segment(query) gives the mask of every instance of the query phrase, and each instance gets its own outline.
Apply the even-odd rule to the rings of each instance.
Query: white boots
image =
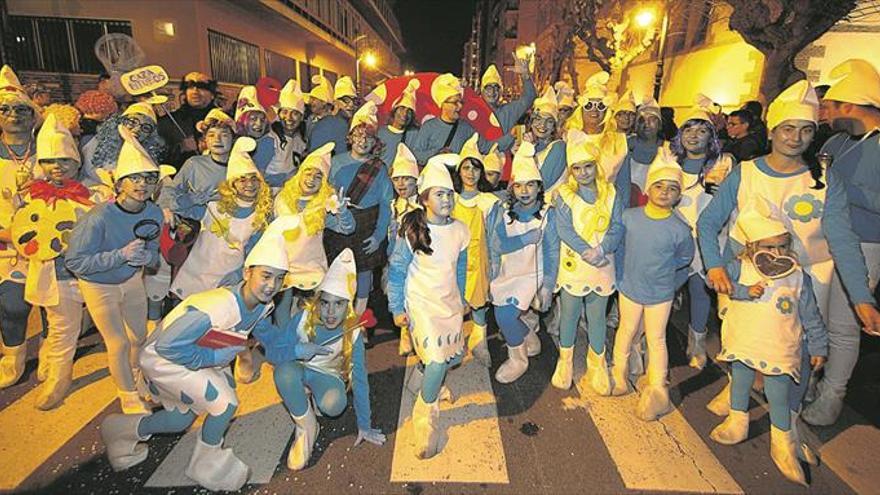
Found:
[[[797,442],[794,434],[794,430],[782,431],[771,425],[771,443],[770,445],[771,457],[779,470],[789,480],[804,486],[808,486],[805,475],[798,458],[797,451]]]
[[[45,339],[43,337],[40,342],[38,353],[38,364],[36,377],[39,382],[43,382],[47,380],[49,376],[49,366],[47,357],[48,353],[48,346]]]
[[[251,383],[257,380],[260,376],[259,361],[256,355],[257,351],[249,346],[246,349],[238,354],[235,361],[234,372],[235,379],[238,383],[247,384]]]
[[[2,357],[0,357],[0,389],[6,388],[11,386],[18,382],[25,370],[27,346],[25,342],[20,345],[12,347],[4,345],[0,345],[0,353],[2,353]]]
[[[845,395],[845,391],[836,391],[827,386],[826,382],[823,380],[818,383],[816,398],[804,408],[801,416],[806,423],[817,426],[828,426],[834,424],[837,420],[843,409],[843,400]]]
[[[49,366],[48,377],[41,386],[39,394],[36,400],[36,408],[46,411],[54,408],[61,404],[68,392],[72,383],[72,363],[59,364],[54,364]]]
[[[726,445],[734,445],[743,442],[748,438],[749,426],[749,415],[748,411],[743,412],[731,409],[727,417],[723,422],[713,429],[710,434],[710,438],[719,443]]]
[[[718,416],[727,416],[730,410],[730,397],[731,385],[729,380],[728,382],[720,392],[708,403],[706,407],[709,411]]]
[[[541,352],[542,348],[541,341],[537,333],[537,327],[535,330],[531,330],[530,332],[526,334],[524,341],[528,357],[533,357],[538,356]]]
[[[664,384],[650,384],[640,391],[639,400],[636,411],[636,416],[645,421],[654,421],[672,411],[673,407],[669,397],[668,387]]]
[[[602,396],[609,396],[612,392],[612,385],[605,357],[605,351],[600,354],[596,354],[588,344],[587,349],[587,370],[584,379],[589,386],[598,394]]]
[[[527,345],[525,342],[517,346],[508,346],[508,358],[498,369],[495,375],[497,381],[505,384],[514,382],[524,374],[527,370],[529,365],[527,351]]]
[[[149,437],[141,437],[137,432],[140,421],[147,415],[111,414],[102,421],[100,433],[105,446],[108,460],[113,470],[118,471],[125,470],[142,462],[148,457],[148,445],[139,442],[147,441]]]
[[[565,348],[560,346],[559,350],[559,354],[555,370],[550,383],[555,387],[560,389],[567,390],[570,388],[572,382],[573,364],[573,353],[574,347]]]
[[[474,358],[482,365],[488,368],[491,367],[491,360],[487,343],[487,327],[484,325],[479,325],[475,323],[471,323],[471,331],[469,335],[467,344]]]
[[[304,469],[308,463],[316,440],[320,430],[314,410],[310,403],[306,413],[298,417],[292,415],[295,425],[295,438],[290,450],[287,461],[288,468],[295,471]]]
[[[189,463],[185,471],[186,476],[197,482],[201,486],[213,491],[238,491],[246,483],[249,472],[249,466],[235,456],[232,449],[222,449],[222,442],[217,445],[209,445],[203,442],[200,434]]]
[[[151,413],[151,409],[142,399],[137,391],[128,391],[118,390],[117,393],[123,413],[129,415],[145,415]]]
[[[619,363],[615,360],[613,364],[611,372],[612,378],[612,383],[611,396],[620,396],[628,394],[632,391],[627,374],[627,362]]]
[[[439,421],[439,399],[431,403],[425,403],[419,392],[414,405],[412,415],[417,457],[421,459],[427,459],[432,457],[439,453],[441,446],[441,435]]]
[[[705,366],[707,362],[706,345],[707,330],[701,333],[697,332],[690,326],[688,328],[688,336],[687,355],[689,359],[689,366],[698,370],[702,370]]]

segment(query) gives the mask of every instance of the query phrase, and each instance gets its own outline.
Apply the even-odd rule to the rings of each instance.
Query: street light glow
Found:
[[[642,28],[650,27],[655,21],[655,12],[651,9],[646,9],[637,13],[635,17],[635,21],[638,26]]]
[[[376,67],[378,60],[375,54],[368,52],[363,55],[363,61],[365,65],[372,68]]]

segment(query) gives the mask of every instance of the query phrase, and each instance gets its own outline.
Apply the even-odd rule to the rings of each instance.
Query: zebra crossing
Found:
[[[655,423],[644,423],[633,417],[636,395],[614,398],[598,397],[579,383],[585,367],[582,359],[575,359],[575,387],[566,393],[547,387],[534,392],[534,407],[543,404],[542,411],[564,410],[570,416],[562,426],[545,419],[542,428],[554,428],[564,438],[564,429],[595,430],[605,447],[565,445],[559,451],[575,451],[586,462],[610,465],[611,484],[593,489],[608,492],[663,490],[685,493],[740,493],[760,491],[767,482],[767,492],[798,489],[777,478],[767,451],[767,432],[759,427],[760,406],[753,416],[754,433],[744,446],[720,447],[709,441],[706,433],[712,425],[692,423],[703,403],[684,402],[674,412]],[[440,406],[447,439],[443,452],[427,462],[415,459],[410,415],[414,399],[416,358],[403,359],[394,355],[395,342],[386,342],[369,351],[390,358],[370,367],[371,373],[395,373],[404,375],[371,394],[395,402],[398,415],[394,424],[385,423],[388,441],[384,447],[359,446],[359,459],[376,458],[368,491],[386,491],[399,484],[427,486],[489,486],[502,492],[523,493],[522,473],[545,469],[557,460],[536,454],[556,446],[540,446],[541,435],[525,438],[499,403],[517,388],[501,388],[491,380],[491,372],[470,359],[448,374],[447,384],[456,398]],[[36,389],[27,390],[0,410],[0,491],[24,491],[34,487],[33,473],[46,463],[63,464],[62,451],[78,444],[95,418],[107,411],[116,411],[115,387],[106,369],[106,355],[96,348],[76,361],[74,390],[61,408],[42,413],[33,407]],[[292,477],[316,491],[356,491],[359,485],[354,481],[329,489],[331,467],[344,477],[368,466],[353,465],[352,431],[318,441],[327,445],[324,453],[303,472],[290,473],[284,465],[294,427],[274,388],[271,367],[264,362],[260,379],[251,384],[238,386],[241,403],[225,442],[252,468],[247,492],[264,486],[282,490]],[[858,420],[850,410],[837,430],[824,429],[807,440],[817,446],[824,463],[814,474],[814,488],[870,493],[876,490],[877,478],[870,466],[872,452],[880,437],[877,429]],[[169,448],[155,448],[142,476],[110,472],[99,446],[89,463],[105,478],[133,488],[185,491],[196,489],[183,473],[193,448],[199,424],[181,436],[168,438]],[[555,353],[547,338],[541,362],[552,371]],[[559,473],[549,470],[542,485],[528,489],[541,494],[541,486],[557,486]],[[516,446],[536,444],[528,462]],[[761,458],[762,473],[753,472],[749,457]],[[347,420],[323,418],[323,437],[335,422]],[[535,360],[529,373],[539,374],[543,371]],[[583,356],[585,344],[579,342],[574,356]],[[573,483],[589,483],[571,471]],[[85,491],[102,493],[101,486],[91,486]],[[13,388],[34,386],[25,382]]]

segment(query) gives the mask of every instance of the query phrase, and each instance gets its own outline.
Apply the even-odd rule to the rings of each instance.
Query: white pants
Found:
[[[628,361],[633,342],[642,322],[644,328],[647,344],[648,365],[647,370],[648,384],[652,386],[665,386],[668,366],[668,355],[666,343],[666,329],[672,306],[672,300],[652,305],[641,305],[626,297],[623,293],[619,293],[620,323],[615,338],[613,357],[615,366],[624,366]]]
[[[823,387],[828,387],[830,392],[840,395],[845,393],[847,383],[857,362],[859,351],[861,324],[847,296],[837,272],[835,272],[832,282],[830,291],[828,317],[829,345],[829,352],[823,382]],[[868,270],[869,288],[873,292],[877,286],[880,275],[880,243],[862,243],[861,246]]]
[[[79,286],[78,280],[74,278],[67,280],[58,280],[59,304],[45,307],[48,326],[47,336],[44,345],[46,349],[43,354],[49,366],[50,373],[54,373],[58,369],[70,367],[72,364],[81,330],[83,313],[83,298]]]

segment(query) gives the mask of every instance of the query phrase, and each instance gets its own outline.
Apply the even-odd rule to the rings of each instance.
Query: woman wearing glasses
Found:
[[[609,108],[614,99],[614,95],[607,89],[607,84],[610,77],[607,72],[602,71],[590,77],[585,84],[583,93],[578,97],[581,112],[575,111],[573,115],[566,123],[566,129],[581,129],[587,136],[587,142],[601,149],[601,157],[598,163],[606,179],[610,182],[614,181],[622,164],[627,152],[627,143],[625,134],[618,131],[612,118],[612,113]]]
[[[83,298],[106,345],[110,372],[116,384],[123,412],[127,414],[141,414],[151,412],[136,388],[140,374],[138,367],[138,356],[146,335],[147,301],[143,277],[144,268],[157,266],[159,262],[158,235],[163,218],[161,209],[153,203],[151,199],[160,179],[160,169],[134,135],[123,125],[118,130],[124,141],[119,154],[118,166],[114,167],[116,197],[113,201],[97,205],[79,220],[71,233],[65,265],[78,278]],[[172,172],[171,167],[163,166],[161,172]]]

